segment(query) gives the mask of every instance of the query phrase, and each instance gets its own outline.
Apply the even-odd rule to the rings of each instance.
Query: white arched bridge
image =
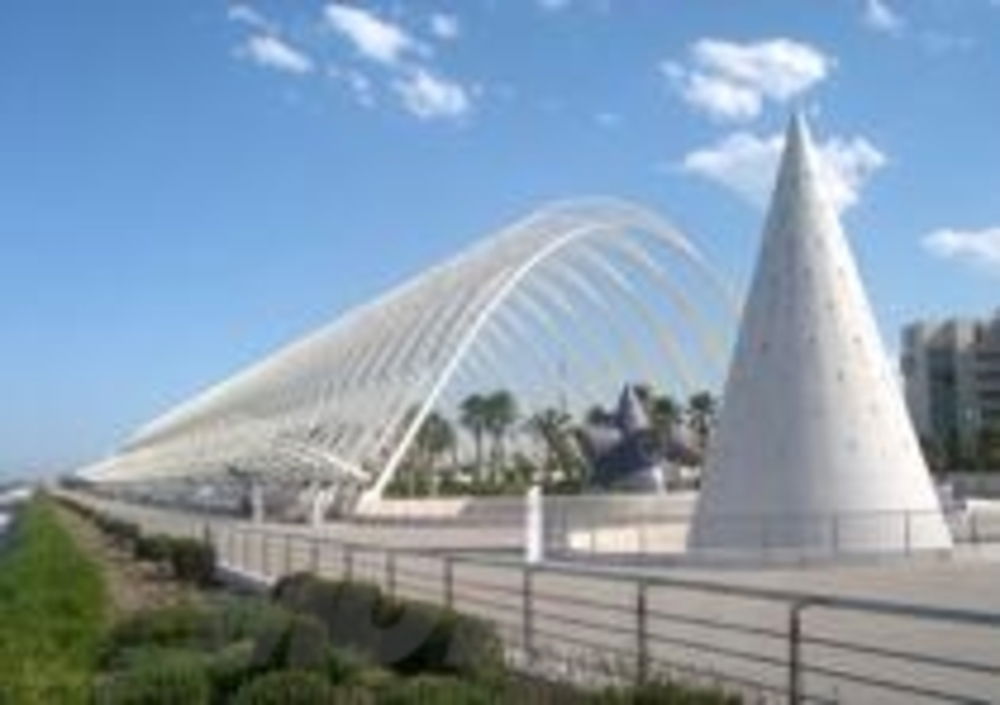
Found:
[[[191,477],[204,481],[241,475],[322,485],[356,497],[379,497],[396,475],[431,413],[456,414],[466,394],[494,389],[510,390],[523,408],[557,407],[574,414],[610,401],[625,381],[643,381],[682,398],[719,381],[734,313],[733,297],[692,241],[659,215],[625,202],[595,199],[546,206],[439,264],[171,410],[138,430],[115,454],[79,472],[84,479],[99,483],[145,483]]]

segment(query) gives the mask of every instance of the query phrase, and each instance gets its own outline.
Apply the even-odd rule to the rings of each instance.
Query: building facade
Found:
[[[991,318],[982,320],[958,318],[941,321],[921,321],[908,325],[903,332],[902,367],[905,381],[906,399],[914,424],[922,438],[950,457],[972,462],[979,452],[983,433],[989,429],[1000,429],[1000,309]]]

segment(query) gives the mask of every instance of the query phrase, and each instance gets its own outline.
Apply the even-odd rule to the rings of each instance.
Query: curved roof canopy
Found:
[[[726,349],[718,331],[727,330],[733,314],[732,297],[691,242],[663,218],[629,203],[603,199],[554,204],[539,210],[395,288],[171,410],[138,430],[115,455],[80,472],[93,481],[134,481],[243,472],[354,484],[378,495],[394,475],[428,413],[460,402],[463,392],[510,389],[526,407],[562,404],[576,411],[612,399],[623,381],[642,379],[681,396],[718,381]]]

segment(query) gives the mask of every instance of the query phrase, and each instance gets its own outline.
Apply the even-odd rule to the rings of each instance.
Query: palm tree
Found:
[[[456,441],[454,430],[450,422],[438,412],[431,412],[425,419],[417,435],[416,444],[421,456],[420,462],[424,469],[431,477],[435,477],[439,458],[443,454],[454,448]],[[433,486],[434,482],[428,483]]]
[[[594,405],[585,413],[585,420],[587,424],[594,426],[602,426],[608,424],[612,416],[613,415],[600,405]]]
[[[670,395],[664,394],[652,398],[649,404],[648,411],[651,423],[656,432],[658,437],[663,438],[669,437],[674,428],[682,421],[683,411],[680,404]]]
[[[517,420],[517,407],[516,402],[512,394],[505,390],[499,390],[489,395],[485,400],[485,428],[493,437],[493,460],[494,470],[504,467],[506,459],[506,438],[509,430]]]
[[[707,449],[709,436],[715,424],[717,411],[717,403],[713,395],[707,391],[703,391],[691,396],[688,402],[687,414],[690,426],[698,438],[700,448],[703,452]]]
[[[475,445],[475,462],[478,475],[482,478],[483,470],[483,438],[486,428],[487,398],[480,394],[474,393],[463,400],[460,406],[460,424],[469,431],[473,438]]]
[[[454,430],[450,422],[443,416],[436,412],[431,412],[425,419],[417,436],[417,444],[427,455],[431,465],[435,466],[439,457],[453,447],[456,441]]]
[[[525,423],[528,430],[537,436],[545,448],[545,459],[543,467],[543,484],[547,484],[553,464],[558,464],[565,472],[569,458],[569,449],[567,443],[567,436],[571,419],[569,415],[559,409],[550,407],[536,413]]]

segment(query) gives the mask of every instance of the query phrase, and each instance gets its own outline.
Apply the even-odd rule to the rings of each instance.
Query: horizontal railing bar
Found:
[[[789,665],[785,658],[780,658],[728,647],[723,647],[693,639],[649,633],[648,639],[653,642],[675,646],[679,646],[718,655],[775,666],[783,670]]]
[[[753,626],[725,620],[716,620],[700,617],[692,617],[671,612],[667,612],[647,608],[647,617],[651,620],[657,619],[704,627],[721,631],[768,637],[786,641],[788,637],[788,631],[764,627]]]
[[[590,631],[599,631],[615,633],[622,635],[631,636],[635,635],[635,628],[631,625],[624,626],[606,623],[601,623],[589,622],[580,618],[570,617],[559,613],[538,609],[536,605],[532,610],[534,616],[544,618],[562,625],[573,626]]]
[[[893,681],[866,675],[854,673],[835,668],[820,666],[815,666],[803,663],[801,667],[806,672],[835,678],[888,691],[901,692],[967,705],[988,705],[991,701],[972,696],[962,695],[929,687],[915,685],[897,681]]]
[[[940,656],[921,654],[914,652],[897,650],[889,648],[849,642],[803,634],[800,640],[803,645],[815,645],[855,653],[864,653],[912,663],[917,663],[991,675],[1000,676],[1000,666],[958,660]]]

